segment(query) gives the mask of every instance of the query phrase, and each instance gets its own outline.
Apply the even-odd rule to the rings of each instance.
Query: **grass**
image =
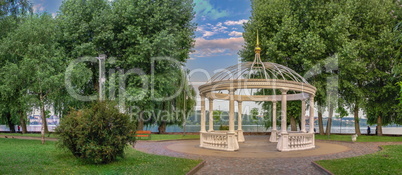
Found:
[[[0,133],[0,136],[17,136],[32,137],[41,137],[41,134],[39,133],[28,133],[24,134],[18,133]],[[45,137],[56,138],[58,138],[56,134],[52,133],[49,135],[50,134],[45,134]]]
[[[171,134],[152,134],[151,139],[156,141],[159,140],[171,140],[190,139],[198,139],[200,138],[199,134],[193,135],[186,135],[184,136],[180,134],[181,135]],[[34,137],[41,137],[41,134],[39,133],[29,133],[25,134],[17,133],[0,133],[0,137],[2,136],[15,136]],[[55,134],[51,134],[50,137],[53,138],[57,138],[59,137]],[[48,134],[46,134],[46,137],[48,137]],[[5,137],[1,137],[3,138]]]
[[[402,142],[402,136],[397,137],[395,136],[374,136],[360,135],[362,136],[358,136],[356,142]],[[330,135],[329,137],[326,135],[315,135],[315,139],[320,140],[326,140],[343,141],[347,141],[352,142],[351,137],[351,135]]]
[[[131,148],[126,148],[125,158],[109,164],[103,165],[95,165],[87,164],[77,159],[70,153],[64,151],[56,147],[54,142],[48,141],[43,145],[38,140],[30,140],[10,139],[0,138],[0,174],[185,174],[202,161],[200,160],[194,160],[155,155],[148,154],[137,151]]]
[[[328,170],[335,174],[341,174],[339,175],[346,174],[402,174],[402,145],[389,145],[387,146],[383,146],[384,150],[372,154],[349,158],[332,160],[322,160],[316,162]]]

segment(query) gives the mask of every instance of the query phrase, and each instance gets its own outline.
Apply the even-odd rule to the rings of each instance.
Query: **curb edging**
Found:
[[[185,174],[188,175],[193,175],[197,173],[201,168],[203,168],[206,162],[205,160],[203,161],[197,165],[197,166],[192,169],[187,173]]]
[[[311,162],[314,167],[322,173],[326,175],[334,175],[334,174],[320,165],[314,162]]]

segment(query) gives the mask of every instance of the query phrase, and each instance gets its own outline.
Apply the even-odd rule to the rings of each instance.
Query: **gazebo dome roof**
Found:
[[[255,57],[253,62],[243,62],[233,66],[231,66],[217,73],[205,84],[199,87],[200,94],[204,94],[210,97],[208,98],[224,99],[228,97],[218,95],[223,93],[222,91],[249,89],[249,90],[264,89],[272,89],[275,95],[275,90],[289,91],[296,96],[291,99],[297,100],[304,99],[311,95],[315,94],[316,88],[308,83],[305,78],[304,78],[293,70],[285,66],[276,63],[268,62],[262,62],[260,55],[261,49],[259,46],[258,34],[257,37],[257,45],[255,49]],[[256,100],[257,94],[250,93],[246,96],[242,96],[242,92],[238,92],[237,100],[247,101],[279,101],[281,97],[276,95],[268,96],[262,96],[257,100]]]
[[[207,83],[211,83],[221,81],[230,80],[253,79],[264,79],[268,80],[269,79],[284,80],[297,82],[301,83],[310,84],[304,78],[293,70],[285,66],[276,63],[268,62],[261,62],[256,60],[253,62],[246,62],[240,63],[236,65],[231,66],[215,74]]]

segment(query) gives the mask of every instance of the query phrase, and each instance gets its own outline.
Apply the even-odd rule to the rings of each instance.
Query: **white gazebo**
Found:
[[[279,64],[268,62],[262,62],[260,56],[261,48],[259,47],[258,36],[257,37],[257,45],[255,49],[255,58],[253,62],[245,62],[229,67],[213,76],[207,83],[199,87],[201,99],[201,119],[200,142],[200,147],[212,149],[231,151],[239,150],[239,142],[245,142],[242,127],[242,101],[248,101],[261,102],[272,101],[272,130],[269,142],[278,142],[277,147],[278,151],[285,151],[302,150],[315,148],[314,131],[314,99],[316,88],[308,83],[304,78],[288,67]],[[229,103],[229,131],[214,131],[213,126],[213,100],[227,100]],[[287,115],[286,113],[287,101],[301,101],[302,106],[301,115],[301,129],[297,132],[287,132]],[[281,101],[281,130],[277,132],[276,123],[276,104]],[[309,131],[306,131],[305,113],[306,109],[306,101],[309,101],[310,113],[309,118]],[[209,127],[207,131],[205,120],[206,114],[205,99],[208,98],[209,104]],[[253,90],[270,91],[270,94],[257,95],[254,93],[243,93],[255,89]],[[235,102],[237,102],[238,108],[238,127],[235,131]]]

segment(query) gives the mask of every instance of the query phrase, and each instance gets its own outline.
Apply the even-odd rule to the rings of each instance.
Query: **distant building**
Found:
[[[40,115],[32,115],[28,116],[29,125],[42,125],[42,120]],[[60,118],[59,117],[55,115],[51,115],[50,117],[45,120],[47,120],[47,124],[50,125],[58,125],[60,121]]]

